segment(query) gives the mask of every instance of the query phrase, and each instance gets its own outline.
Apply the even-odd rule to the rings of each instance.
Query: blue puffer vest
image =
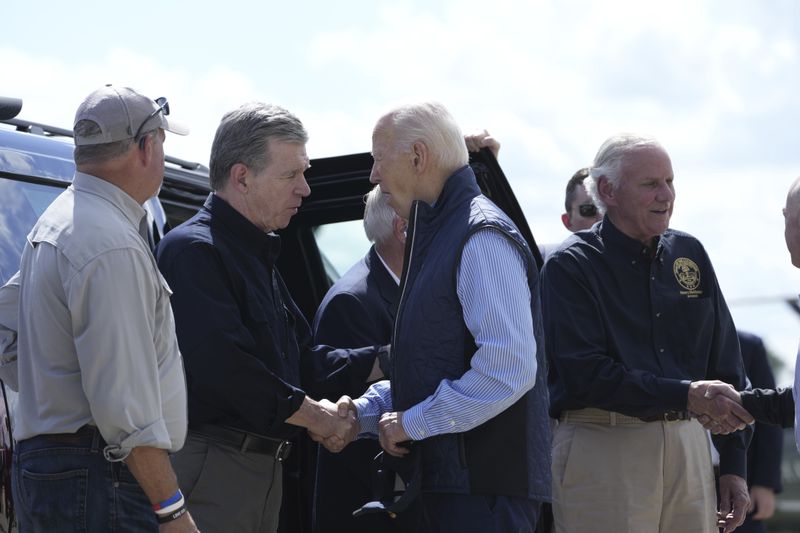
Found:
[[[466,240],[476,230],[489,226],[497,229],[519,247],[526,263],[537,349],[538,371],[534,388],[501,414],[466,433],[440,435],[423,440],[416,444],[421,449],[423,469],[423,491],[469,494],[499,494],[549,501],[551,486],[550,461],[550,433],[548,419],[547,371],[536,265],[528,245],[513,223],[502,211],[480,192],[471,168],[466,166],[449,177],[434,208],[418,200],[412,207],[406,249],[406,264],[392,347],[392,392],[394,409],[406,410],[432,394],[443,379],[456,380],[468,370],[470,360],[476,349],[473,337],[464,323],[462,309],[456,292],[458,267]],[[505,298],[509,295],[498,294],[496,298]]]

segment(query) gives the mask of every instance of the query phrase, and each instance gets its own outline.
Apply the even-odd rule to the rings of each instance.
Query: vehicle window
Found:
[[[367,253],[371,244],[367,239],[364,233],[363,223],[360,219],[350,221],[328,224],[317,227],[314,232],[316,241],[326,267],[327,274],[332,281],[336,280]]]
[[[4,198],[0,205],[0,284],[4,283],[18,270],[20,258],[27,235],[39,217],[50,203],[63,191],[62,187],[57,187],[11,180],[0,178],[0,198]]]

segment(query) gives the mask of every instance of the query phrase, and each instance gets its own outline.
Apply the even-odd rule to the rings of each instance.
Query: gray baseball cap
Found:
[[[115,87],[109,84],[91,93],[80,105],[75,116],[75,125],[81,120],[94,121],[100,128],[100,134],[88,136],[75,135],[74,141],[77,146],[109,143],[129,139],[140,133],[159,127],[176,134],[187,135],[190,131],[184,126],[167,117],[169,109],[166,99],[160,98],[156,101],[146,97],[127,87]]]

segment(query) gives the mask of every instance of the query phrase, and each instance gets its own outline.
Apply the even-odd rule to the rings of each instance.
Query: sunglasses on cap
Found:
[[[158,107],[144,120],[137,130],[135,136],[134,134],[134,139],[138,139],[141,133],[144,126],[148,122],[159,113],[163,113],[165,115],[169,115],[169,104],[166,97],[160,97],[154,100]]]
[[[580,215],[587,218],[596,216],[598,212],[597,207],[593,204],[580,204],[578,208]]]

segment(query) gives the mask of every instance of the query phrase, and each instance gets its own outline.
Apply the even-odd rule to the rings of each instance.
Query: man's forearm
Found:
[[[125,461],[129,469],[134,476],[152,504],[163,502],[175,495],[179,488],[176,476],[172,467],[166,450],[152,447],[141,446],[133,448]],[[184,510],[176,519],[171,519],[165,523],[159,523],[159,532],[164,533],[170,532],[181,533],[197,533],[197,528],[190,514]]]
[[[177,478],[173,470],[166,450],[152,447],[143,446],[133,448],[125,461],[128,467],[149,499],[154,504],[165,500],[174,495],[178,489]]]

